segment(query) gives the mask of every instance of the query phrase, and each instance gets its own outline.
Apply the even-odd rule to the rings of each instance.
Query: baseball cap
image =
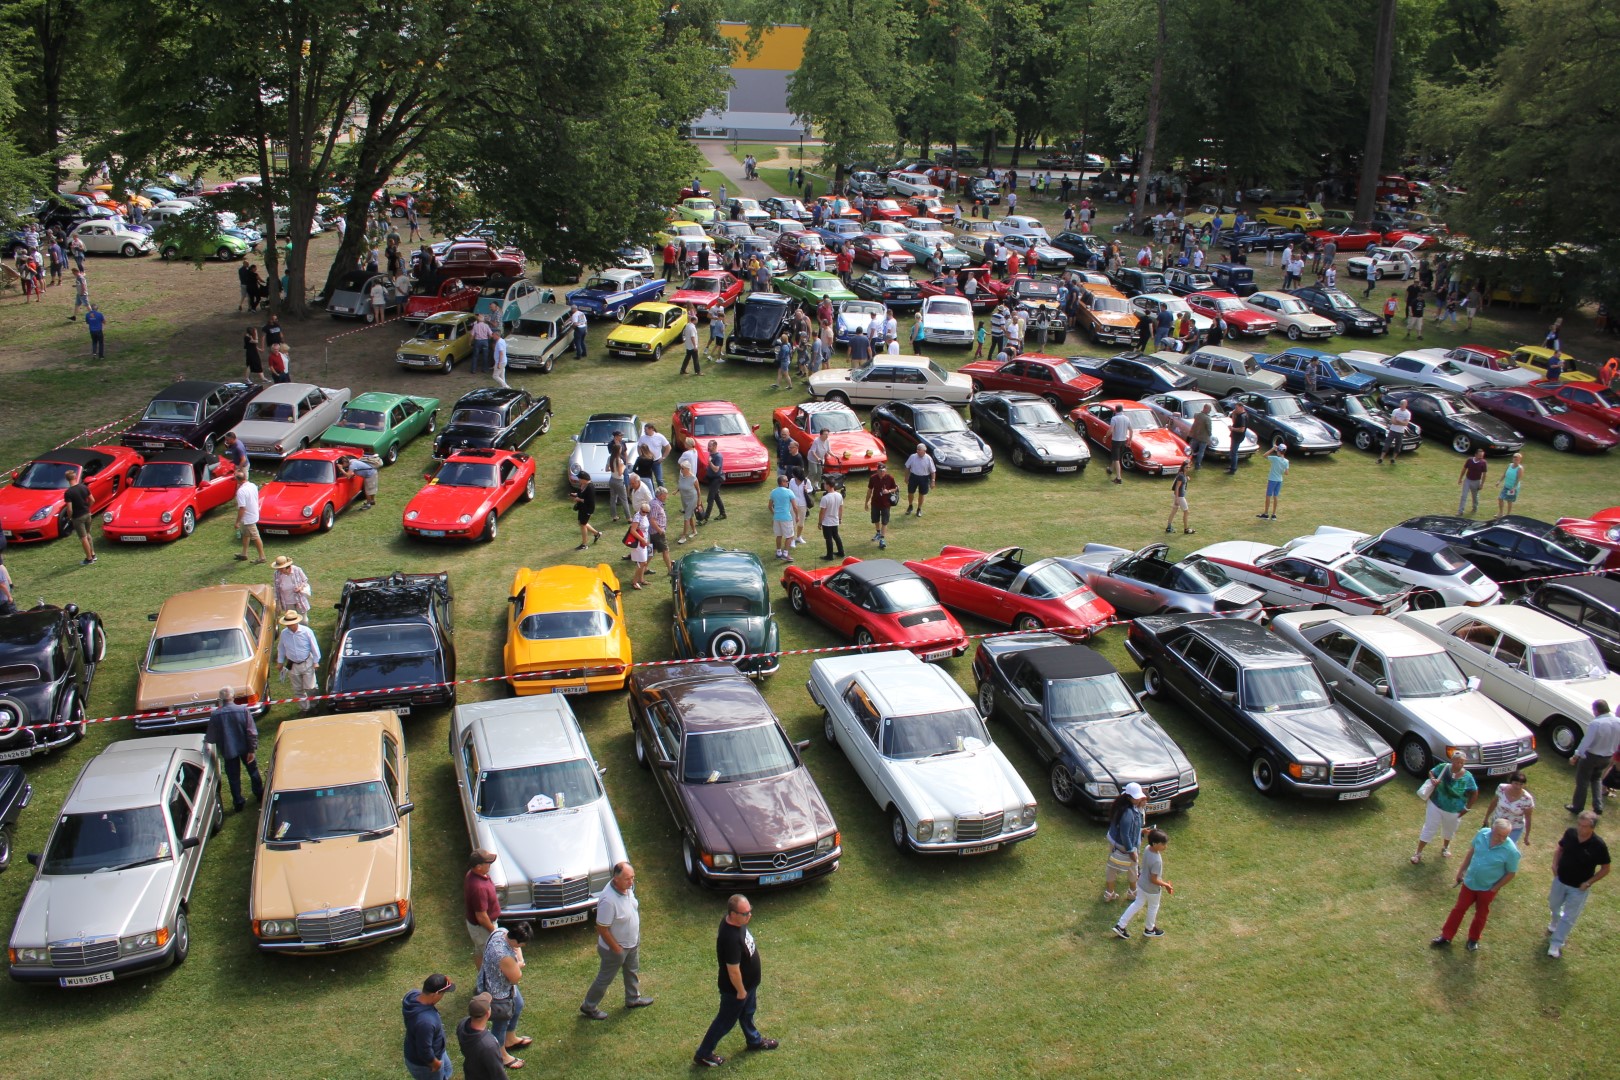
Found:
[[[469,868],[488,863],[494,863],[497,859],[497,855],[493,852],[474,849],[470,854],[468,864]]]
[[[1133,799],[1140,799],[1146,797],[1146,793],[1139,783],[1132,782],[1125,785],[1123,792]]]
[[[491,1012],[492,995],[486,992],[475,995],[469,1002],[468,1009],[469,1018],[487,1018]]]
[[[454,991],[455,985],[445,974],[435,973],[427,977],[424,981],[422,989],[423,993],[436,994]]]

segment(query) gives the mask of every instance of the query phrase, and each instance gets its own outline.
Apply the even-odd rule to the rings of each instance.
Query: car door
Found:
[[[1367,720],[1392,743],[1398,743],[1405,730],[1405,725],[1394,721],[1399,711],[1394,702],[1387,658],[1363,642],[1357,650],[1350,668],[1351,677],[1348,682],[1341,682],[1341,687],[1347,689],[1347,696],[1360,715]]]
[[[172,914],[177,901],[189,896],[195,879],[210,820],[217,807],[217,799],[202,791],[204,770],[202,766],[188,761],[181,764],[171,782],[167,802],[168,812],[178,847],[174,879],[163,918],[167,921]],[[198,843],[188,849],[185,842],[194,838]]]
[[[887,779],[879,744],[882,733],[882,719],[873,703],[858,682],[852,680],[839,700],[829,711],[837,719],[839,743],[852,767],[880,806],[887,804]]]
[[[1304,560],[1295,558],[1282,558],[1271,563],[1260,572],[1267,575],[1264,586],[1270,596],[1279,604],[1311,606],[1324,600],[1327,594],[1328,576],[1324,569]]]
[[[1519,564],[1514,555],[1519,536],[1515,531],[1505,528],[1495,527],[1483,530],[1468,538],[1467,546],[1463,549],[1468,558],[1488,576],[1498,581],[1506,581],[1519,576],[1517,572]]]
[[[1120,565],[1110,574],[1097,576],[1094,591],[1118,607],[1135,614],[1150,614],[1164,607],[1167,580],[1174,570],[1160,560],[1133,558]]]
[[[1010,657],[1008,681],[1012,691],[1010,706],[1003,714],[1009,716],[1012,723],[1036,750],[1041,761],[1046,764],[1059,754],[1060,748],[1050,728],[1045,721],[1046,682],[1026,664],[1021,661],[1021,656]]]
[[[690,821],[680,790],[680,772],[683,767],[683,733],[679,719],[667,702],[661,700],[648,703],[644,708],[652,738],[645,750],[653,764],[652,770],[656,785],[663,796],[680,831],[685,834],[689,831]],[[667,761],[674,764],[674,769],[665,768],[662,763]]]
[[[1003,399],[981,400],[973,411],[979,427],[983,428],[984,432],[1005,443],[1010,441],[1007,404]]]
[[[918,441],[915,428],[916,421],[914,410],[910,404],[903,402],[892,402],[887,405],[886,410],[890,421],[881,425],[883,429],[879,434],[885,441],[906,449],[914,448]]]
[[[1176,659],[1164,665],[1163,673],[1173,689],[1189,704],[1200,719],[1223,734],[1229,725],[1206,706],[1205,699],[1210,686],[1204,674],[1215,656],[1213,648],[1197,634],[1188,632],[1171,643],[1168,650]]]
[[[472,729],[468,729],[462,735],[459,746],[452,754],[457,779],[458,795],[461,805],[470,843],[473,848],[479,848],[480,842],[476,828],[478,797],[478,785],[482,779],[482,772]]]
[[[857,594],[861,592],[849,574],[837,572],[824,579],[820,588],[813,587],[807,590],[807,598],[812,614],[844,637],[851,636],[860,613],[856,610]]]
[[[1465,619],[1448,630],[1452,644],[1448,645],[1448,650],[1465,674],[1480,678],[1482,691],[1492,700],[1508,708],[1507,698],[1511,695],[1505,681],[1507,669],[1494,655],[1497,643],[1501,635],[1495,628],[1474,619]]]

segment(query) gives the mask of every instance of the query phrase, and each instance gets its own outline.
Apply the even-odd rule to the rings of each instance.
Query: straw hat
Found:
[[[287,610],[281,617],[279,621],[280,625],[287,627],[296,627],[303,621],[301,616],[297,611],[291,610]]]
[[[278,571],[289,567],[293,565],[293,560],[288,556],[282,555],[275,558],[271,563],[272,569]]]

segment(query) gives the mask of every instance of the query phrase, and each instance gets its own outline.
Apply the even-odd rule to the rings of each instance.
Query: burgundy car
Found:
[[[973,361],[959,369],[960,373],[970,375],[975,393],[985,390],[1007,390],[1028,392],[1043,397],[1062,413],[1075,408],[1099,396],[1102,385],[1101,380],[1079,371],[1065,358],[1034,353],[1024,353],[1004,363],[991,359]]]
[[[1620,432],[1620,391],[1594,383],[1560,383],[1555,385],[1544,381],[1536,383],[1534,387],[1551,389],[1555,398],[1574,412],[1590,416]]]
[[[525,275],[526,257],[518,249],[497,249],[486,241],[465,239],[453,242],[440,259],[440,274],[444,277],[459,277],[468,282],[481,282],[490,277],[501,277],[517,281]]]
[[[1558,397],[1558,392],[1550,387],[1540,385],[1520,388],[1493,388],[1470,391],[1464,396],[1480,409],[1507,422],[1516,429],[1549,441],[1554,449],[1563,452],[1574,451],[1603,452],[1620,443],[1620,437],[1610,425],[1596,417],[1575,411]]]

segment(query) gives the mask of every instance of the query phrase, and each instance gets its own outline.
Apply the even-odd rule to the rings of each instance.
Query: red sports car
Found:
[[[1125,469],[1160,475],[1174,471],[1191,458],[1188,444],[1165,425],[1149,406],[1140,401],[1113,399],[1091,403],[1071,412],[1069,417],[1088,438],[1106,451],[1111,452],[1112,433],[1111,423],[1115,407],[1122,409],[1131,429],[1122,463]]]
[[[824,217],[829,216],[843,218],[860,219],[860,212],[855,209],[849,200],[841,196],[823,195],[816,198],[816,202],[822,206]]]
[[[1453,348],[1446,353],[1446,358],[1460,365],[1496,372],[1520,372],[1524,370],[1519,368],[1512,358],[1512,354],[1503,350],[1471,344]]]
[[[974,393],[986,390],[1008,390],[1028,392],[1043,397],[1060,411],[1077,408],[1098,395],[1102,385],[1101,380],[1081,372],[1065,358],[1034,353],[1024,353],[1009,361],[977,360],[963,366],[958,370],[972,379]]]
[[[701,319],[708,319],[714,309],[728,310],[738,299],[744,290],[742,281],[729,272],[721,270],[706,270],[691,274],[678,290],[664,298],[667,302],[683,307],[692,306]]]
[[[878,266],[884,256],[888,257],[890,270],[904,271],[914,267],[915,257],[903,248],[897,240],[891,237],[868,235],[853,237],[848,243],[853,260],[860,265]]]
[[[1543,388],[1552,390],[1552,396],[1575,413],[1587,415],[1620,432],[1620,392],[1596,383],[1563,383],[1553,384],[1543,381],[1532,385],[1539,389]]]
[[[765,480],[770,468],[769,453],[755,435],[758,426],[749,424],[741,410],[729,401],[702,401],[678,404],[672,418],[674,440],[679,447],[688,436],[696,440],[699,460],[699,481],[707,474],[709,458],[708,443],[714,441],[723,460],[725,484],[752,483]]]
[[[78,468],[92,496],[91,512],[101,511],[138,473],[144,458],[134,450],[118,446],[92,446],[50,451],[12,473],[12,483],[0,489],[0,527],[7,542],[16,543],[53,539],[67,534],[72,526],[62,493],[69,487],[66,475],[70,468]]]
[[[975,278],[975,289],[970,301],[971,309],[977,313],[993,310],[1005,298],[1008,288],[1006,283],[990,277],[983,267],[960,271],[954,279],[939,277],[919,282],[918,289],[922,298],[933,296],[967,296],[961,286],[964,274],[972,273]]]
[[[1396,229],[1384,233],[1384,246],[1395,246],[1403,240],[1411,238],[1417,242],[1417,249],[1422,250],[1435,247],[1438,243],[1438,236],[1432,232],[1420,230]]]
[[[1115,610],[1058,561],[1046,558],[1026,565],[1022,548],[1012,547],[988,553],[965,547],[945,546],[938,557],[904,564],[931,583],[946,606],[1023,631],[1046,629],[1074,639],[1087,639],[1112,620]]]
[[[1620,570],[1620,507],[1613,507],[1596,512],[1589,519],[1571,518],[1560,518],[1555,525],[1574,535],[1604,549],[1609,553],[1603,566],[1611,570]]]
[[[452,452],[434,477],[408,503],[401,522],[407,535],[414,538],[493,541],[498,534],[498,517],[520,501],[529,502],[535,497],[535,463],[528,454],[500,449],[464,449]]]
[[[452,277],[444,280],[435,294],[411,295],[405,299],[403,318],[419,321],[442,311],[472,311],[481,293],[479,288],[468,284],[459,278]]]
[[[239,484],[232,465],[200,450],[189,448],[159,452],[149,457],[131,484],[109,505],[102,517],[104,535],[109,539],[127,542],[167,542],[192,535],[200,518],[217,507],[233,502]]]
[[[867,220],[888,220],[902,222],[911,216],[909,209],[902,206],[897,200],[885,198],[886,199],[869,199],[865,201],[865,208],[864,215]]]
[[[357,476],[339,477],[335,464],[341,459],[353,459],[355,450],[343,448],[303,449],[290,455],[280,464],[274,479],[263,486],[260,492],[261,511],[260,531],[270,535],[292,535],[332,530],[337,514],[345,510],[362,492],[363,481]]]
[[[811,569],[789,566],[781,579],[791,607],[797,614],[813,616],[861,647],[893,643],[906,647],[926,661],[962,655],[968,644],[963,628],[941,604],[933,589],[914,571],[894,560],[882,559],[865,561],[849,556],[841,565]]]
[[[830,401],[814,401],[795,406],[783,406],[773,412],[774,431],[793,440],[807,456],[817,433],[825,431],[829,434],[830,450],[824,472],[833,476],[870,472],[877,462],[886,460],[887,452],[883,442],[874,435],[864,430],[857,416],[848,405]]]
[[[1480,409],[1507,422],[1517,429],[1549,441],[1554,449],[1561,452],[1574,451],[1603,452],[1620,443],[1620,436],[1607,422],[1589,414],[1577,412],[1559,398],[1555,390],[1545,385],[1516,388],[1492,388],[1470,391],[1464,396]]]
[[[1228,328],[1233,334],[1249,336],[1262,337],[1276,330],[1278,325],[1275,319],[1249,306],[1233,293],[1218,290],[1193,293],[1185,297],[1188,304],[1196,313],[1212,319],[1218,316],[1225,319]]]
[[[1340,228],[1312,230],[1307,234],[1318,249],[1330,241],[1335,243],[1338,252],[1351,252],[1364,251],[1370,247],[1383,244],[1383,234],[1375,230],[1361,230],[1348,226]]]

